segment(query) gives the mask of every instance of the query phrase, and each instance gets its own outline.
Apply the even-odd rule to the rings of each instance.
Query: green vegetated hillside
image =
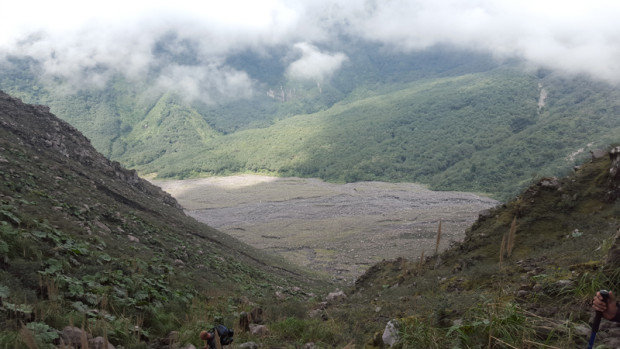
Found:
[[[113,344],[131,348],[158,347],[159,340],[167,337],[172,330],[177,332],[176,343],[200,345],[198,333],[220,322],[231,327],[236,323],[239,312],[259,306],[278,319],[278,308],[289,303],[273,296],[277,291],[292,299],[307,299],[329,284],[309,273],[283,262],[186,216],[174,198],[121,166],[103,157],[76,129],[52,115],[47,107],[27,105],[0,92],[0,244],[0,347],[31,348],[59,345],[63,328],[72,325],[82,329],[90,335],[106,337]],[[277,301],[281,305],[269,307]]]
[[[478,191],[502,198],[508,197],[542,175],[565,174],[592,149],[605,146],[617,140],[620,123],[614,112],[617,92],[603,85],[593,86],[586,81],[556,79],[552,77],[543,79],[508,68],[500,68],[488,72],[451,77],[419,80],[395,91],[340,102],[323,111],[290,117],[266,128],[244,130],[211,139],[203,147],[186,152],[168,153],[150,163],[128,163],[145,172],[155,172],[162,177],[183,177],[202,174],[222,174],[234,172],[264,172],[350,182],[366,180],[410,181],[430,184],[433,189]],[[585,97],[560,89],[564,84],[583,84],[575,89],[591,91]],[[540,82],[548,95],[544,107],[537,106],[541,91]],[[587,102],[578,102],[579,98],[589,98]]]
[[[344,46],[349,59],[333,78],[319,87],[315,82],[289,81],[283,74],[285,66],[276,50],[263,56],[241,53],[229,59],[228,64],[248,72],[258,83],[254,98],[207,104],[151,89],[149,81],[135,82],[117,76],[101,88],[88,88],[71,92],[63,82],[37,78],[37,62],[15,56],[5,64],[0,74],[0,87],[27,101],[49,105],[52,111],[82,131],[103,154],[143,174],[156,172],[159,178],[254,172],[311,177],[334,181],[380,180],[421,182],[434,189],[483,192],[500,199],[509,199],[536,178],[547,175],[565,175],[575,165],[589,156],[589,151],[618,141],[620,93],[617,88],[582,77],[565,77],[549,71],[528,71],[517,62],[497,62],[485,55],[439,48],[410,54],[395,53],[367,44]]]
[[[614,163],[607,155],[584,165],[575,173],[562,178],[547,177],[531,185],[515,199],[482,214],[466,233],[466,238],[439,255],[385,261],[372,267],[346,292],[347,298],[340,304],[326,307],[324,312],[337,321],[356,320],[348,325],[350,333],[361,333],[355,342],[359,347],[378,348],[384,345],[381,337],[388,322],[395,323],[398,341],[394,347],[403,348],[586,348],[594,313],[590,307],[590,301],[599,289],[612,289],[616,294],[620,283],[620,200],[620,146],[615,151]],[[603,320],[595,348],[617,347],[617,335],[610,323]]]

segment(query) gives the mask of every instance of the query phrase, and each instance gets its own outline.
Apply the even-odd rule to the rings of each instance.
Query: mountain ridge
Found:
[[[283,75],[286,58],[277,56],[278,50],[262,56],[246,54],[232,65],[239,70],[244,63],[256,81],[254,95],[244,99],[207,101],[193,100],[173,90],[159,92],[153,88],[154,81],[135,81],[116,75],[100,88],[88,88],[66,93],[62,80],[52,82],[40,79],[36,72],[37,62],[15,56],[4,64],[0,76],[0,87],[30,102],[49,105],[55,113],[80,129],[104,155],[144,174],[152,173],[162,178],[190,178],[213,175],[248,173],[265,173],[282,176],[315,177],[334,182],[353,182],[357,180],[404,181],[422,183],[433,189],[482,192],[501,200],[509,200],[538,177],[567,175],[572,167],[587,159],[587,152],[617,142],[619,92],[616,87],[578,75],[569,76],[549,70],[529,68],[519,60],[499,61],[475,52],[438,47],[423,52],[403,53],[393,52],[365,43],[347,43],[341,48],[350,58],[333,77],[317,86],[316,81],[290,79]],[[280,100],[266,95],[270,91],[296,91],[295,98]],[[542,89],[548,93],[543,107],[539,106]],[[306,122],[314,122],[316,128],[311,130]],[[296,158],[293,149],[305,156]]]

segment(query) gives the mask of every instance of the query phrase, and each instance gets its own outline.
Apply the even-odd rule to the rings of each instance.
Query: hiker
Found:
[[[614,296],[610,290],[609,295],[610,296],[606,304],[603,299],[599,291],[593,299],[592,307],[597,311],[599,311],[602,313],[602,317],[608,320],[616,322],[620,322],[620,304],[617,303]]]
[[[233,340],[234,331],[222,325],[217,325],[209,331],[202,330],[199,336],[201,340],[205,340],[205,345],[203,349],[215,349],[218,347],[216,341],[219,340],[220,346],[225,346],[231,344]]]
[[[203,340],[205,341],[205,345],[203,349],[209,349],[209,341],[211,341],[212,335],[213,334],[206,331],[202,330],[204,331],[201,331],[199,336],[201,340]]]

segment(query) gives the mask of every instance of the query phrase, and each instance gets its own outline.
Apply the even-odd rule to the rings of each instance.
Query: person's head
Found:
[[[204,330],[200,332],[200,337],[201,339],[206,341],[212,338],[212,334]]]

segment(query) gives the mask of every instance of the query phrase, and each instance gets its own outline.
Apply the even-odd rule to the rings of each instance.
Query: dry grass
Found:
[[[501,265],[503,261],[504,256],[506,253],[506,242],[507,238],[505,233],[502,238],[502,240],[500,244],[499,260],[499,264]]]
[[[435,254],[437,254],[438,253],[441,239],[441,231],[442,223],[441,218],[439,221],[437,233],[436,239]]]
[[[501,265],[505,257],[508,258],[511,256],[515,246],[516,234],[516,215],[511,224],[509,232],[503,235],[502,240],[500,246],[499,261],[500,265]]]
[[[29,349],[38,349],[35,338],[31,331],[26,326],[22,324],[22,328],[21,328],[19,333],[22,341]]]
[[[516,215],[513,219],[508,236],[506,251],[508,257],[510,257],[514,248],[515,244],[516,232]]]
[[[88,349],[89,347],[87,335],[85,330],[84,323],[81,328],[81,339],[80,337],[81,343],[81,348],[84,349]]]

